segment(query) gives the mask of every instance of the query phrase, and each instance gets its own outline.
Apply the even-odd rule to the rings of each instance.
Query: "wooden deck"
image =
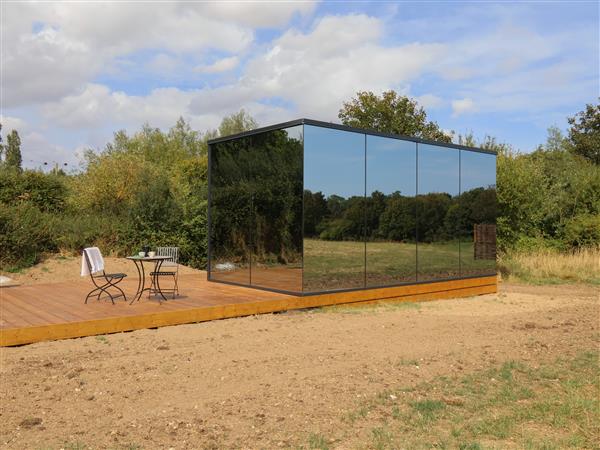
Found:
[[[206,281],[206,274],[180,276],[180,297],[160,304],[155,300],[143,297],[141,301],[130,305],[121,299],[114,305],[108,300],[90,300],[87,305],[83,303],[84,296],[92,289],[89,280],[81,281],[0,288],[0,346],[10,346],[52,340],[87,336],[206,321],[311,307],[363,302],[368,303],[384,301],[410,301],[469,296],[497,292],[497,277],[489,277],[326,294],[300,297]],[[121,284],[128,297],[132,296],[137,286],[137,279],[128,279]]]

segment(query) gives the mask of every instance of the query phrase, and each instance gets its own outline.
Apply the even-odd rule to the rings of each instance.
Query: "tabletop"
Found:
[[[172,257],[168,256],[162,256],[156,255],[156,256],[149,257],[151,256],[144,257],[136,256],[129,256],[125,258],[131,260],[146,261],[159,261],[169,259]]]

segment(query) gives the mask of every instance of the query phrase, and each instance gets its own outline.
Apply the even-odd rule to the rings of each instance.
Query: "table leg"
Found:
[[[159,284],[159,277],[158,272],[159,272],[163,262],[163,260],[160,260],[156,262],[154,273],[155,271],[154,280],[154,285],[157,291],[162,298],[162,299],[166,301],[167,299],[162,292],[162,291]],[[159,298],[159,302],[161,302],[160,300]]]
[[[145,275],[144,271],[143,262],[139,261],[139,266],[137,260],[134,260],[134,263],[138,272],[138,286],[137,291],[130,304],[133,304],[135,301],[139,301],[143,292],[145,289]]]

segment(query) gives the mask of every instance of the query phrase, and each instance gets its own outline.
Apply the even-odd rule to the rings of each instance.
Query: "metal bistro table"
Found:
[[[159,278],[157,274],[160,270],[160,268],[164,261],[171,258],[168,256],[155,256],[149,257],[131,256],[126,258],[133,261],[139,274],[137,293],[129,304],[133,304],[135,301],[139,301],[144,291],[151,291],[152,287],[145,287],[145,279],[144,262],[155,262],[153,281],[153,285],[155,286],[155,290],[165,302],[167,299],[161,291],[159,283]],[[162,302],[159,297],[159,302]]]

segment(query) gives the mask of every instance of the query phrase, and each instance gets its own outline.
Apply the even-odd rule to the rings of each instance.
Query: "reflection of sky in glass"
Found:
[[[496,159],[495,155],[480,153],[469,151],[461,151],[461,192],[465,192],[478,187],[487,188],[491,186],[495,187],[496,179]]]
[[[425,144],[418,144],[418,194],[437,193],[448,193],[452,195],[458,195],[459,191],[459,151],[449,148]]]
[[[289,139],[293,139],[297,140],[302,141],[303,137],[303,128],[302,124],[297,126],[283,129],[286,133]]]
[[[334,194],[347,198],[351,196],[364,196],[364,149],[365,135],[363,134],[305,125],[304,130],[304,188],[315,192],[320,191],[327,197]]]
[[[416,144],[413,142],[375,136],[367,135],[367,196],[376,190],[388,195],[399,190],[403,196],[414,196],[416,188]]]
[[[327,197],[334,194],[347,198],[351,196],[364,195],[365,134],[304,125],[304,187],[314,192],[321,191]],[[495,186],[496,178],[496,155],[454,149],[436,145],[418,144],[418,161],[419,171],[418,194],[437,193],[448,193],[454,195],[479,187]],[[414,142],[377,136],[367,135],[366,159],[367,163],[367,196],[376,190],[388,195],[399,190],[402,195],[411,196],[415,195],[416,155]],[[302,139],[302,127],[294,127],[286,130],[290,137]],[[459,182],[459,153],[460,155],[461,178]]]

